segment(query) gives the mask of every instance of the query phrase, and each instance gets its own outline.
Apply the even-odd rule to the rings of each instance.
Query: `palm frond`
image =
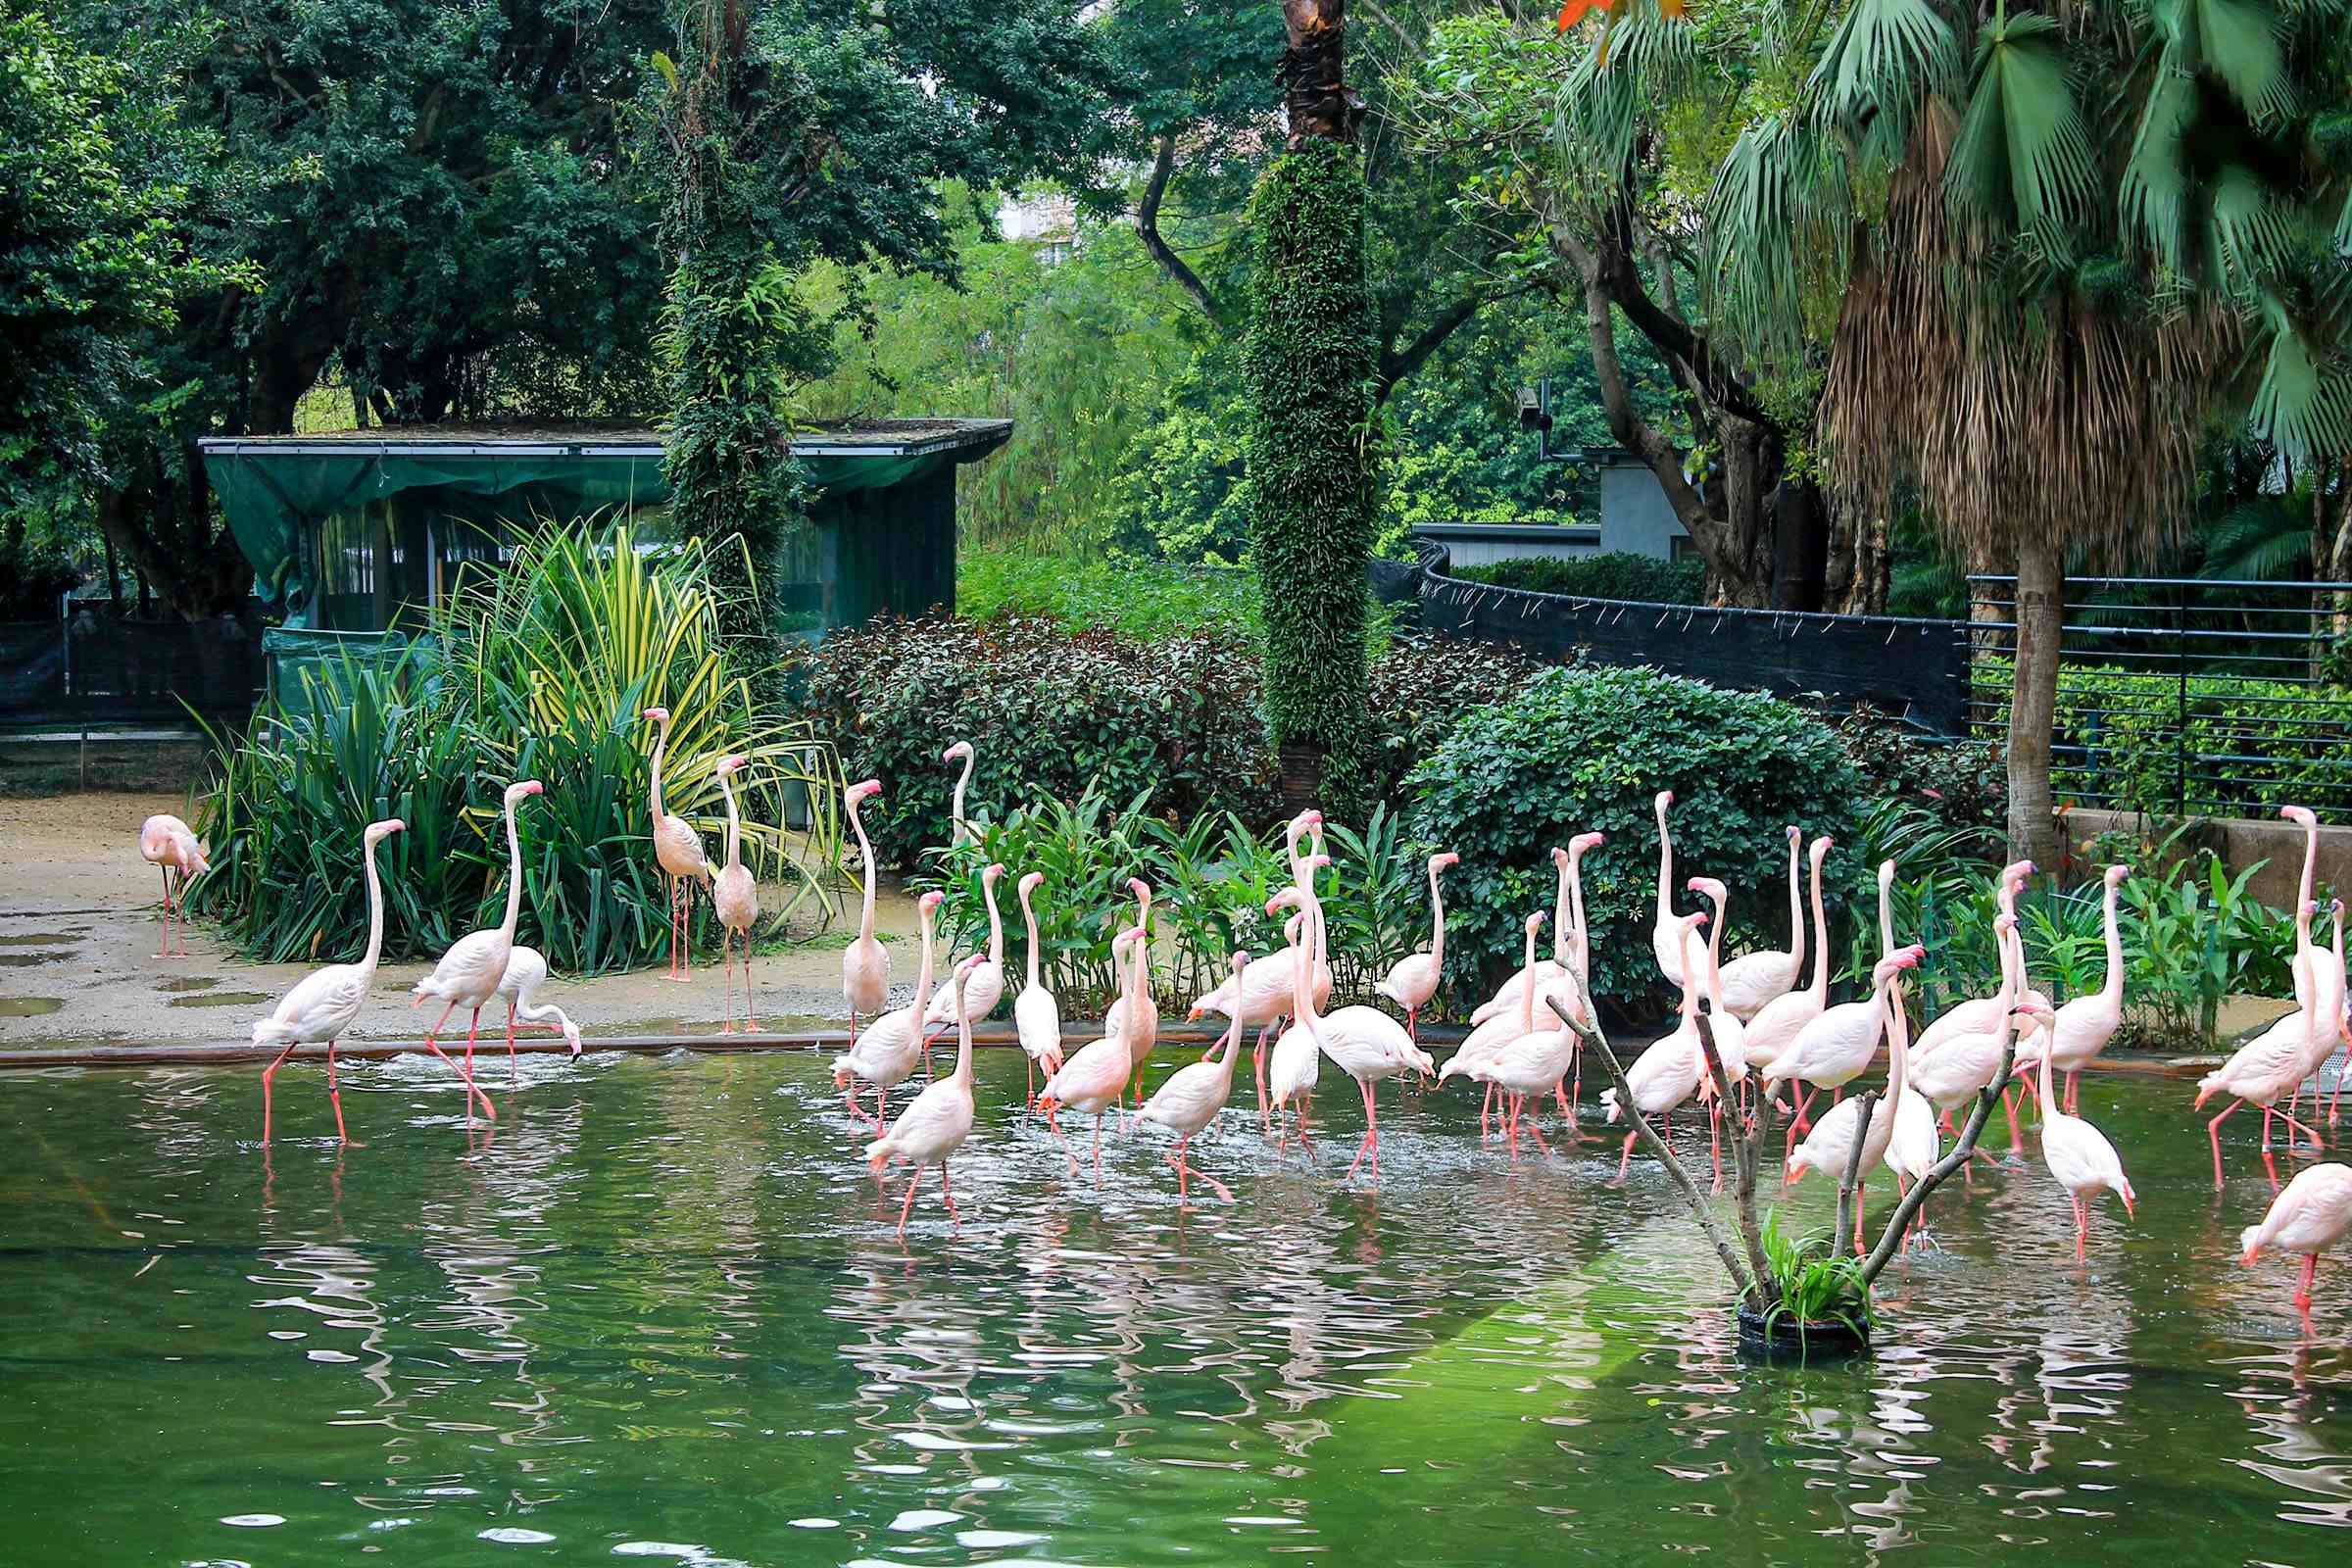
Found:
[[[2249,430],[2258,438],[2268,440],[2291,460],[2301,461],[2352,451],[2352,374],[2318,352],[2302,327],[2273,301],[2265,309],[2268,341],[2262,377],[2254,393],[2248,416]]]
[[[2034,13],[2003,14],[1987,22],[1980,31],[1966,116],[1946,168],[1944,189],[1959,213],[1991,234],[2019,228],[2032,234],[2047,253],[2063,256],[2072,250],[2074,224],[2089,204],[2095,180],[2094,155],[2069,73],[2062,32],[2055,19]]]
[[[1959,74],[1958,39],[1930,0],[1857,0],[1845,12],[1807,81],[1807,94],[1817,117],[1842,127],[1867,127],[1886,142],[1883,150],[1897,154],[1907,142],[1915,106],[1929,95],[1944,91]]]

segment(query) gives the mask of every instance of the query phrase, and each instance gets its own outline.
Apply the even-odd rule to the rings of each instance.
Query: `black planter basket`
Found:
[[[1871,1346],[1867,1323],[1858,1328],[1839,1320],[1804,1323],[1787,1313],[1770,1322],[1743,1302],[1738,1307],[1738,1343],[1740,1355],[1757,1360],[1828,1361],[1845,1359],[1870,1353]]]

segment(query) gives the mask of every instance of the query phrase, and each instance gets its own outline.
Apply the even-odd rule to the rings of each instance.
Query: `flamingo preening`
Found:
[[[158,957],[187,956],[182,906],[185,884],[193,876],[210,868],[205,849],[185,821],[175,815],[162,812],[145,818],[138,843],[143,859],[162,868],[164,912],[162,944]],[[180,946],[175,955],[172,947],[172,936],[175,920],[179,926]]]
[[[2297,1174],[2274,1200],[2261,1222],[2240,1232],[2241,1261],[2250,1267],[2266,1248],[2303,1255],[2303,1261],[2293,1300],[2308,1328],[2318,1253],[2335,1248],[2352,1228],[2352,1166],[2331,1162],[2314,1165]]]

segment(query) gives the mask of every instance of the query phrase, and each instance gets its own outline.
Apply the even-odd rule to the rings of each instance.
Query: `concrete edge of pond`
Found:
[[[101,1045],[0,1050],[0,1072],[73,1066],[200,1065],[269,1061],[278,1053],[244,1041],[212,1045],[126,1042]],[[680,1051],[703,1054],[844,1050],[851,1039],[846,1029],[680,1033],[586,1037],[584,1052],[663,1054]],[[2200,1075],[2224,1059],[2213,1055],[2099,1057],[2087,1070],[2097,1074],[2133,1077],[2181,1078]],[[336,1048],[339,1059],[376,1059],[426,1053],[420,1039],[353,1041]],[[1156,1036],[1160,1045],[1204,1047],[1221,1038],[1222,1030],[1191,1024],[1163,1025]],[[1017,1049],[1017,1038],[1007,1025],[988,1025],[974,1031],[975,1048]],[[518,1037],[514,1046],[518,1054],[563,1054],[568,1050],[560,1037]],[[1424,1047],[1443,1049],[1457,1045],[1467,1032],[1457,1026],[1431,1026],[1421,1031]],[[476,1054],[505,1052],[504,1029],[482,1031]],[[1065,1041],[1083,1042],[1101,1035],[1099,1020],[1064,1029]],[[326,1047],[307,1044],[294,1048],[292,1060],[323,1061]],[[952,1049],[954,1036],[947,1033],[935,1045]]]

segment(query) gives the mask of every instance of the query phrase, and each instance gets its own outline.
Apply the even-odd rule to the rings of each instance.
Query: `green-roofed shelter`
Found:
[[[514,533],[544,518],[568,518],[604,511],[658,527],[668,501],[662,433],[639,423],[564,423],[486,426],[426,426],[212,438],[200,442],[209,477],[265,599],[282,610],[288,629],[376,634],[416,622],[416,611],[441,603],[465,563],[500,560]],[[955,603],[956,468],[995,452],[1011,434],[1007,419],[910,418],[853,422],[804,432],[792,445],[810,480],[809,520],[769,588],[787,626],[813,640],[885,612],[911,613]]]

